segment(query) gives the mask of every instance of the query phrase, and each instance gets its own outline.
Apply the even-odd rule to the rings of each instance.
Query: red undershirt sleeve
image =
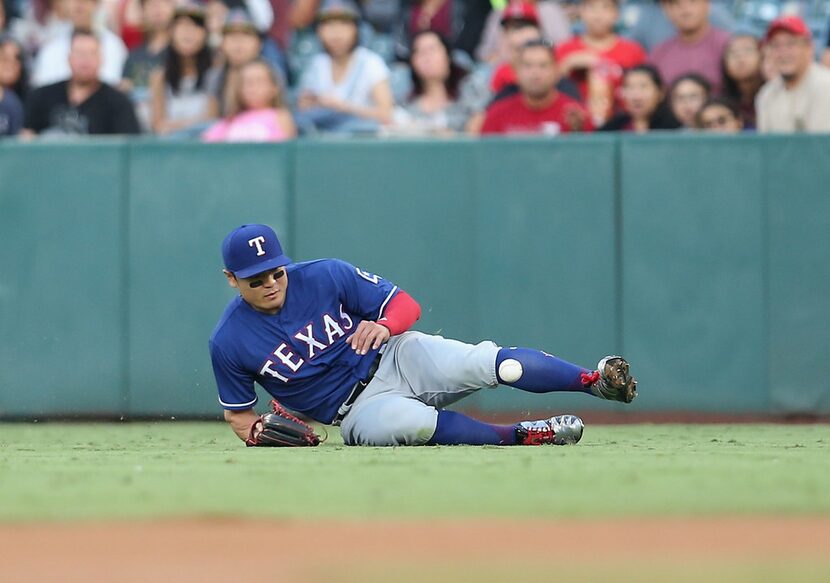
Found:
[[[418,303],[408,294],[404,290],[399,290],[397,294],[390,300],[383,315],[377,322],[382,325],[388,328],[392,336],[400,334],[408,330],[419,318],[421,313],[421,309]]]

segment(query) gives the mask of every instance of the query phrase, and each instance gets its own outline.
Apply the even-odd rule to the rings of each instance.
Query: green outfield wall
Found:
[[[244,222],[267,222],[280,231],[287,253],[297,261],[335,255],[393,280],[419,300],[424,314],[416,329],[470,341],[492,339],[501,344],[533,346],[589,366],[607,352],[622,352],[633,362],[641,387],[639,400],[625,410],[793,414],[830,413],[830,376],[825,374],[830,342],[830,137],[588,136],[554,140],[310,141],[273,145],[210,145],[136,141],[93,141],[66,145],[0,142],[0,417],[89,416],[213,416],[219,414],[206,341],[226,301],[234,295],[222,277],[220,243],[227,231]],[[504,389],[481,391],[464,403],[480,410],[623,410],[622,406],[577,395],[540,396]]]

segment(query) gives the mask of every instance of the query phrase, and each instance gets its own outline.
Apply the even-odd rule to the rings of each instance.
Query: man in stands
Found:
[[[649,59],[658,69],[667,86],[686,73],[698,73],[709,82],[715,94],[719,93],[721,82],[721,59],[729,40],[729,32],[713,27],[710,23],[710,0],[660,0],[662,8],[677,30],[677,34],[654,48]]]
[[[99,40],[102,61],[99,73],[101,81],[115,86],[121,81],[124,64],[128,53],[123,41],[113,32],[103,27],[95,27],[95,15],[100,0],[67,0],[72,27],[68,28],[43,46],[37,56],[34,66],[32,78],[32,87],[38,87],[66,80],[70,75],[68,60],[73,29],[78,29],[94,31]]]
[[[68,60],[71,73],[70,79],[42,87],[31,92],[26,101],[23,136],[30,136],[37,134],[66,135],[70,134],[139,134],[139,127],[132,104],[127,96],[99,80],[98,73],[101,63],[101,46],[99,40],[91,31],[76,29],[72,36]]]
[[[803,20],[796,16],[786,16],[773,21],[769,27],[765,37],[768,55],[779,74],[763,86],[756,99],[757,123],[760,132],[830,132],[830,70],[814,61],[814,46],[811,32]]]
[[[482,129],[482,134],[517,134],[540,133],[550,135],[578,131],[591,131],[593,128],[585,108],[575,100],[556,90],[559,73],[552,49],[549,44],[543,41],[530,41],[522,47],[516,69],[519,93],[495,102],[488,110]]]

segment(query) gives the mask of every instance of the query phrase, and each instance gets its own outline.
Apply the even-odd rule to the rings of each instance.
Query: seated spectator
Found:
[[[685,128],[696,128],[696,116],[701,107],[711,97],[711,88],[707,80],[695,73],[690,73],[677,78],[672,84],[669,90],[668,99],[672,113],[679,123]]]
[[[726,133],[740,133],[744,128],[739,109],[737,103],[727,98],[721,97],[713,97],[706,101],[696,115],[696,127],[707,132]]]
[[[463,131],[469,114],[467,108],[459,101],[460,87],[467,72],[452,61],[449,42],[435,31],[421,31],[413,38],[410,59],[410,67],[413,90],[407,102],[395,110],[394,121],[394,129],[401,133],[420,134],[448,134]]]
[[[207,0],[206,22],[209,34],[208,39],[208,46],[213,50],[220,49],[224,36],[224,28],[230,19],[238,19],[238,14],[244,14],[248,23],[259,37],[260,47],[260,55],[278,69],[284,78],[289,78],[289,69],[285,53],[285,48],[269,36],[269,32],[275,28],[279,30],[285,30],[285,13],[276,18],[272,4],[287,9],[283,4],[289,0],[251,0]],[[287,43],[288,35],[283,40]],[[286,34],[290,33],[289,29]]]
[[[291,40],[293,29],[291,25],[289,16],[291,10],[292,0],[269,0],[274,16],[271,26],[264,32],[267,36],[285,56],[290,47]]]
[[[587,106],[595,126],[603,125],[621,105],[617,96],[624,70],[647,61],[645,51],[635,42],[619,37],[614,31],[619,15],[619,0],[583,0],[580,4],[580,16],[585,29],[584,35],[577,36],[557,47],[557,56],[563,75],[569,76],[578,86],[581,99]]]
[[[516,85],[516,75],[515,68],[518,62],[522,47],[527,43],[533,40],[540,40],[544,38],[538,22],[535,10],[532,5],[525,5],[528,11],[519,15],[514,13],[509,10],[504,13],[502,19],[504,45],[506,49],[505,60],[498,62],[491,78],[490,87],[493,95],[497,95],[509,85]]]
[[[389,70],[381,57],[366,48],[358,46],[358,12],[352,4],[335,0],[323,8],[318,17],[317,33],[325,52],[315,56],[302,76],[299,86],[298,106],[300,110],[296,118],[302,127],[320,131],[343,132],[376,132],[380,126],[391,121],[394,104],[389,79]]]
[[[0,37],[0,87],[10,90],[21,100],[25,100],[28,94],[29,86],[27,73],[24,61],[22,46],[16,41],[9,37]]]
[[[234,9],[242,10],[247,13],[259,33],[265,34],[270,28],[275,19],[273,9],[269,0],[203,0],[202,4],[206,5],[206,24],[208,31],[208,46],[212,49],[217,49],[221,43],[223,37],[222,30],[228,18],[229,12]]]
[[[621,90],[623,106],[623,111],[617,114],[598,130],[603,131],[628,131],[638,133],[645,133],[653,130],[676,129],[679,125],[670,112],[664,102],[663,85],[659,72],[654,66],[647,64],[641,64],[626,70],[623,77]]]
[[[779,75],[765,84],[757,95],[756,105],[758,130],[762,132],[830,132],[830,69],[814,62],[814,46],[811,32],[802,19],[795,16],[780,17],[771,23],[765,37],[765,43],[769,50],[769,55]]]
[[[257,59],[243,66],[240,72],[237,97],[233,101],[233,107],[228,116],[211,127],[201,136],[205,142],[276,142],[290,139],[296,136],[296,128],[291,113],[282,101],[282,90],[277,76],[268,62],[261,59]]]
[[[482,134],[513,134],[542,133],[548,135],[571,132],[589,131],[593,129],[588,113],[579,102],[563,94],[556,89],[556,84],[559,74],[553,51],[549,44],[543,41],[531,41],[522,48],[516,72],[520,93],[494,102],[487,111],[482,128]]]
[[[218,107],[215,97],[208,91],[206,81],[212,62],[211,52],[207,45],[207,31],[205,23],[205,12],[196,6],[192,5],[178,8],[175,13],[171,34],[171,42],[166,52],[163,67],[155,70],[150,76],[151,104],[151,125],[156,134],[180,137],[194,136],[204,130],[207,124],[218,116]]]
[[[406,0],[361,0],[355,7],[358,11],[362,20],[368,23],[374,30],[385,33],[390,33],[401,27],[406,28],[405,23],[409,21],[407,8],[414,4],[418,4],[417,0],[410,1]],[[293,29],[303,29],[314,25],[321,5],[326,3],[320,0],[292,0],[287,20]]]
[[[26,87],[24,70],[21,55],[21,47],[17,42],[8,37],[0,37],[0,137],[11,136],[18,134],[22,128],[23,114],[22,98],[17,92],[18,90],[25,91]]]
[[[142,0],[141,4],[143,21],[144,41],[141,46],[131,51],[124,66],[123,76],[119,89],[130,95],[135,105],[137,114],[142,127],[147,131],[151,130],[150,97],[150,74],[156,69],[162,66],[170,40],[170,28],[175,10],[175,0]]]
[[[659,0],[652,2],[637,2],[637,20],[625,35],[642,46],[646,51],[650,52],[658,45],[668,40],[676,34],[676,29],[659,4]],[[709,21],[713,27],[730,32],[735,30],[738,26],[731,12],[733,2],[726,0],[716,0],[711,3]]]
[[[664,82],[670,84],[681,75],[688,73],[698,73],[708,81],[716,94],[720,91],[721,75],[720,69],[722,56],[729,41],[729,33],[710,25],[709,20],[710,4],[709,0],[660,0],[662,8],[677,30],[677,35],[659,45],[651,51],[650,60],[658,69]]]
[[[469,104],[468,108],[473,112],[468,121],[466,129],[468,133],[475,135],[479,134],[484,120],[487,108],[495,102],[518,93],[516,70],[523,46],[529,42],[544,40],[540,28],[531,20],[516,21],[505,32],[505,39],[510,50],[510,60],[502,63],[489,76],[489,87],[479,71],[470,76],[470,82],[465,84],[462,91],[462,101]],[[556,86],[559,91],[580,102],[581,98],[577,86],[567,77],[560,76]]]
[[[36,54],[48,42],[71,31],[72,27],[68,12],[68,0],[31,0],[18,3],[20,11],[19,17],[9,22],[9,34],[20,43],[24,51],[24,55],[27,59]]]
[[[125,91],[147,91],[149,87],[149,78],[152,71],[162,65],[170,39],[170,28],[176,8],[176,0],[141,0],[144,41],[141,45],[130,52],[124,67],[120,88]]]
[[[725,51],[722,62],[722,95],[739,104],[740,111],[744,126],[753,130],[756,126],[755,101],[757,94],[764,82],[762,70],[762,59],[761,44],[758,39],[750,35],[735,35],[730,40]]]
[[[522,22],[532,22],[540,27],[542,37],[556,45],[570,39],[572,35],[570,21],[558,1],[554,0],[513,0],[502,10],[494,10],[488,18],[482,35],[482,39],[476,51],[476,58],[480,61],[492,63],[497,63],[509,60],[510,56],[510,50],[505,40],[505,32],[515,24]]]
[[[0,86],[0,138],[4,137],[17,135],[20,131],[22,127],[23,117],[23,107],[18,97],[9,89]]]
[[[93,30],[100,40],[102,63],[99,73],[101,81],[111,85],[116,85],[120,82],[127,51],[123,41],[111,31],[102,27],[95,27],[94,18],[100,0],[66,0],[72,26],[76,29]],[[72,29],[66,29],[63,33],[59,34],[40,49],[34,64],[32,78],[32,87],[38,87],[68,79],[70,75],[68,60],[69,49],[72,36]]]
[[[827,26],[827,43],[822,55],[821,61],[824,66],[830,68],[830,23]]]
[[[101,0],[107,28],[120,37],[129,51],[136,49],[143,44],[143,31],[142,0]]]
[[[419,32],[430,30],[436,31],[445,38],[452,38],[454,31],[455,5],[459,0],[415,0],[406,16],[407,38],[411,39],[409,44]]]
[[[92,32],[76,29],[70,43],[69,63],[70,79],[33,90],[26,101],[23,136],[36,135],[139,134],[139,125],[129,98],[114,88],[100,81],[98,73],[102,62],[101,42]]]
[[[212,70],[208,83],[218,102],[220,115],[224,115],[229,111],[236,109],[235,99],[237,94],[238,78],[241,70],[244,66],[260,57],[263,45],[262,39],[253,22],[243,9],[234,9],[229,12],[227,20],[223,28],[223,36],[220,48],[220,55],[224,64],[223,68]]]

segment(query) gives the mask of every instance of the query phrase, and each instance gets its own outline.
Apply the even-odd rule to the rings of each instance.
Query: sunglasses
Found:
[[[256,288],[260,287],[264,284],[266,279],[273,277],[274,281],[277,281],[284,277],[286,271],[282,268],[278,268],[277,270],[270,272],[265,272],[257,275],[258,278],[247,282],[250,288]]]

